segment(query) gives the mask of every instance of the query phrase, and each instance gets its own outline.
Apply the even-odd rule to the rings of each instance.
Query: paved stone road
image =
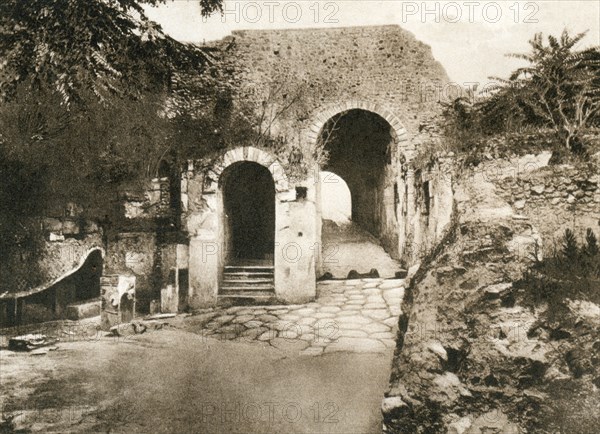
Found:
[[[226,340],[250,342],[260,345],[268,345],[298,354],[318,356],[324,353],[341,351],[354,352],[385,353],[392,352],[394,348],[401,303],[404,292],[404,280],[362,279],[356,280],[319,282],[317,290],[317,298],[315,302],[301,305],[252,306],[206,309],[183,320],[183,327],[210,337]]]

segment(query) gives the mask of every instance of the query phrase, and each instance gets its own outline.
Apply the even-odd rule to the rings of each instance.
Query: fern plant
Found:
[[[584,252],[587,256],[591,257],[595,257],[600,253],[600,249],[598,245],[598,241],[596,236],[592,229],[588,228],[586,232],[586,245],[584,248]]]
[[[598,241],[596,236],[592,229],[588,228],[586,232],[586,244],[583,248],[583,261],[585,269],[585,275],[597,278],[600,277],[600,248],[598,245]]]
[[[566,229],[563,238],[562,254],[564,259],[571,263],[575,263],[579,256],[579,250],[577,241],[575,235],[571,229]]]

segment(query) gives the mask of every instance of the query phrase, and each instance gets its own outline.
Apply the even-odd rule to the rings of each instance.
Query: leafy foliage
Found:
[[[175,122],[164,112],[173,77],[182,72],[202,73],[210,64],[210,57],[200,48],[173,40],[144,15],[144,6],[165,3],[167,0],[4,0],[0,4],[0,168],[4,181],[0,187],[0,289],[12,291],[36,284],[36,257],[43,247],[43,235],[39,230],[38,216],[63,216],[66,202],[75,202],[83,207],[86,217],[105,217],[116,197],[118,183],[157,176],[172,139]],[[202,0],[203,15],[220,9],[222,0]]]
[[[502,134],[536,128],[550,128],[555,132],[563,148],[573,153],[584,154],[585,146],[583,135],[588,128],[600,126],[600,47],[594,47],[577,50],[576,45],[584,38],[585,32],[572,36],[565,30],[559,38],[549,34],[546,44],[541,33],[536,34],[530,42],[532,52],[525,54],[510,54],[509,56],[527,61],[528,65],[513,71],[508,79],[495,78],[498,84],[486,94],[476,97],[460,98],[445,106],[445,116],[449,135],[464,143],[464,135],[471,135],[470,147],[477,145],[472,137],[481,138],[496,134]]]
[[[90,194],[102,186],[108,187],[126,179],[156,176],[158,155],[165,143],[168,132],[168,121],[159,115],[158,108],[163,98],[153,95],[148,95],[136,101],[126,99],[114,101],[109,109],[90,100],[85,109],[69,108],[59,102],[61,97],[55,93],[28,94],[25,89],[18,91],[19,98],[3,105],[0,111],[0,146],[6,158],[20,163],[46,187],[40,205],[49,205],[53,202],[61,202],[58,198],[95,203],[99,199]]]
[[[561,249],[542,261],[535,261],[525,278],[519,285],[527,290],[529,296],[534,304],[548,303],[550,316],[558,315],[566,309],[564,303],[567,298],[573,300],[585,300],[600,304],[600,253],[598,249],[596,234],[589,228],[586,232],[585,243],[580,247],[572,230],[566,229],[563,238]]]
[[[142,5],[156,5],[167,0],[4,0],[0,5],[0,77],[1,96],[5,99],[13,98],[19,84],[26,83],[31,91],[47,88],[60,94],[65,103],[80,102],[84,99],[82,92],[89,89],[97,100],[104,101],[111,95],[133,95],[162,88],[168,84],[173,68],[196,68],[206,60],[203,52],[190,45],[182,44],[165,35],[161,28],[146,17]],[[201,5],[203,14],[207,15],[221,8],[222,0],[202,0]]]
[[[58,201],[57,197],[63,195],[72,200],[86,199],[90,203],[98,200],[89,192],[97,192],[99,186],[107,186],[128,179],[156,176],[173,134],[172,122],[164,111],[174,74],[192,71],[197,75],[210,64],[209,56],[197,47],[177,42],[163,33],[159,26],[149,21],[144,12],[144,5],[164,4],[167,0],[34,0],[28,1],[8,0],[0,4],[0,88],[4,103],[0,108],[0,150],[5,158],[18,163],[33,176],[38,176],[46,191],[41,196],[42,205]],[[200,4],[205,15],[221,8],[221,0],[205,0]]]

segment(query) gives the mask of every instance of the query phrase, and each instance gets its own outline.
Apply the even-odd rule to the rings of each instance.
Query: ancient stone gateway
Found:
[[[134,236],[122,236],[112,250],[143,256],[144,260],[133,265],[138,299],[145,304],[161,296],[161,310],[170,312],[212,306],[222,299],[254,296],[289,303],[306,302],[316,297],[316,280],[329,274],[336,278],[346,278],[350,269],[364,274],[376,267],[382,277],[394,277],[396,269],[411,267],[442,236],[452,210],[452,187],[441,166],[414,166],[416,150],[437,138],[432,119],[440,113],[440,96],[449,80],[441,65],[432,56],[431,49],[399,26],[344,28],[238,31],[209,48],[237,85],[235,94],[229,96],[231,105],[260,114],[265,106],[278,107],[287,96],[301,95],[300,104],[267,125],[284,144],[281,148],[250,138],[217,154],[204,154],[181,169],[180,189],[178,179],[159,178],[151,196],[157,204],[156,208],[172,223],[160,233],[149,233],[143,224]],[[323,212],[323,201],[329,202],[323,171],[337,176],[347,188],[349,219],[358,239],[344,238]],[[131,220],[149,218],[142,211],[128,214]],[[339,266],[332,266],[328,259],[338,260]],[[327,137],[333,127],[338,134]],[[182,77],[193,82],[197,76]],[[333,241],[334,251],[326,245]],[[149,279],[152,270],[156,279]]]
[[[252,147],[240,147],[228,151],[207,167],[193,167],[192,162],[183,178],[182,188],[185,224],[189,238],[187,265],[189,272],[188,302],[192,307],[211,306],[221,298],[276,299],[287,302],[304,302],[316,296],[316,279],[327,270],[328,253],[323,250],[325,241],[323,231],[321,190],[325,180],[316,178],[319,174],[310,173],[303,179],[290,181],[281,163],[270,152]],[[314,147],[324,144],[331,158],[321,170],[328,170],[342,178],[348,184],[352,201],[352,220],[379,240],[389,255],[398,258],[402,249],[399,236],[402,222],[400,188],[404,191],[404,181],[400,175],[401,162],[409,148],[405,130],[399,120],[388,110],[377,105],[355,102],[340,103],[322,110],[316,115],[306,139]],[[347,251],[333,258],[335,263],[341,262],[349,269],[353,263],[346,264],[344,257],[359,258],[360,252]],[[332,123],[340,133],[329,143],[322,137]],[[397,265],[388,258],[391,271]],[[343,273],[334,277],[345,277],[347,269]],[[386,277],[393,277],[393,272],[388,271]]]
[[[315,224],[316,219],[315,192],[291,187],[281,165],[274,156],[265,151],[251,147],[242,147],[228,151],[209,168],[195,171],[192,167],[184,177],[184,193],[187,197],[186,225],[189,236],[189,303],[193,306],[206,306],[214,304],[220,297],[276,298],[288,302],[304,302],[315,297],[315,245],[316,241]]]

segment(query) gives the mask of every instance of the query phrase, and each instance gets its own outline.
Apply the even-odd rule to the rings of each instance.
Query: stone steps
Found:
[[[231,265],[229,266],[225,266],[225,273],[254,273],[258,272],[265,273],[274,273],[274,266],[248,265],[245,266],[243,265],[235,266]]]
[[[223,293],[219,294],[219,298],[239,298],[260,299],[262,300],[267,299],[274,299],[274,291],[237,291],[235,292],[227,293]]]
[[[220,294],[230,293],[238,291],[246,291],[250,292],[257,291],[267,291],[274,292],[274,285],[248,284],[250,285],[222,285]]]
[[[235,266],[226,266],[224,271],[222,284],[219,293],[219,297],[236,298],[254,298],[258,299],[273,298],[275,290],[274,283],[274,266],[252,265],[237,265]]]
[[[273,279],[273,273],[227,273],[223,276],[230,280],[238,280],[259,279]]]
[[[246,288],[251,289],[258,286],[273,287],[273,279],[249,279],[247,280],[225,280],[221,286],[221,288]]]

